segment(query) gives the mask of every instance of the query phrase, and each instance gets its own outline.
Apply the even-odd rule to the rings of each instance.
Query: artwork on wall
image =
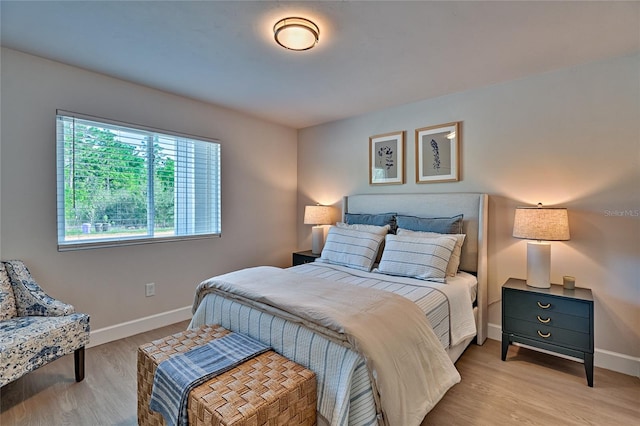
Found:
[[[428,183],[458,181],[459,145],[460,132],[459,131],[459,122],[450,123],[416,129],[415,131],[416,149],[416,183]]]
[[[369,138],[369,183],[373,185],[404,184],[404,131],[401,131],[373,136]]]

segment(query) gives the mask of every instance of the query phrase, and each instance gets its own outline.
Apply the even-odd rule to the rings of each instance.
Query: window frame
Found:
[[[57,246],[59,252],[78,250],[161,243],[190,240],[210,239],[222,236],[222,187],[221,178],[222,174],[221,153],[222,144],[219,140],[185,133],[156,128],[143,125],[57,109],[56,114],[56,209],[57,235]],[[138,236],[121,236],[113,238],[106,237],[83,240],[65,241],[66,218],[65,211],[65,180],[64,176],[65,152],[65,145],[64,136],[60,142],[59,135],[60,117],[91,121],[102,124],[106,127],[113,126],[124,128],[129,128],[135,131],[187,139],[216,145],[217,167],[214,171],[217,175],[214,179],[218,181],[217,190],[213,190],[217,206],[217,214],[218,232],[163,236],[149,236],[149,234]],[[153,184],[154,174],[152,163],[147,172],[147,184],[150,190],[146,197],[147,209],[152,211],[154,206]]]

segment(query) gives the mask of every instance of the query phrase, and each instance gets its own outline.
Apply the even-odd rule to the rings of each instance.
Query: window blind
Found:
[[[219,141],[57,110],[57,192],[58,244],[59,250],[128,244],[221,235],[220,145]]]

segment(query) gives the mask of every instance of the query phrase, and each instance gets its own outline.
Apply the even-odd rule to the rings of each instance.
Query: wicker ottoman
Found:
[[[263,426],[316,425],[316,382],[314,373],[272,351],[268,351],[210,380],[195,388],[190,392],[188,402],[189,426]],[[177,353],[181,353],[228,334],[228,330],[216,325],[208,325],[195,330],[188,330],[138,347],[138,374],[138,424],[144,426],[165,426],[164,418],[158,413],[149,410],[149,405],[156,366],[162,361]]]

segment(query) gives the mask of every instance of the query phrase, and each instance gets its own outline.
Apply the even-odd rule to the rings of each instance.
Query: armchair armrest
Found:
[[[46,294],[42,288],[35,282],[23,262],[18,260],[4,261],[13,289],[18,316],[61,316],[71,314],[75,312],[75,308],[71,305],[56,299]]]

